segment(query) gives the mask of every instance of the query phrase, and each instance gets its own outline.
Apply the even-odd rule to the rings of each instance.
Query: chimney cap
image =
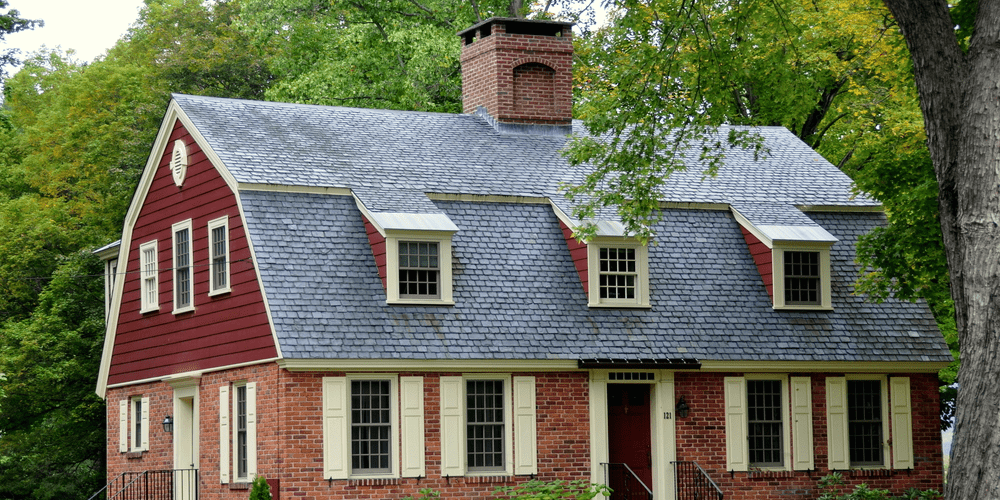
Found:
[[[557,28],[571,29],[575,23],[570,21],[541,20],[535,19],[498,17],[492,17],[475,24],[467,29],[458,32],[458,36],[463,36],[483,26],[501,23],[508,25],[518,25],[521,29],[512,30],[508,27],[507,32],[546,31],[553,30]],[[528,28],[534,24],[535,29]],[[530,35],[536,33],[526,33]],[[542,28],[540,31],[536,28]]]

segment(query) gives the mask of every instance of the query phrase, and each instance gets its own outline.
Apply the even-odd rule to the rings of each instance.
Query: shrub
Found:
[[[853,491],[843,494],[843,478],[840,473],[834,472],[820,479],[818,485],[822,494],[817,500],[943,500],[942,494],[935,490],[919,490],[912,488],[900,497],[893,497],[888,490],[871,489],[865,484],[858,484]]]
[[[258,475],[254,480],[252,487],[250,491],[249,500],[271,500],[272,498],[269,486],[264,476]]]
[[[592,484],[585,481],[576,480],[572,481],[554,481],[548,482],[533,480],[516,486],[499,487],[494,493],[498,500],[590,500],[599,494],[610,496],[611,490],[603,485]]]

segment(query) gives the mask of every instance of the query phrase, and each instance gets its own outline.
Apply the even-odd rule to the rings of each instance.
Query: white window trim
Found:
[[[230,253],[230,242],[228,220],[228,214],[219,218],[209,221],[207,226],[208,232],[209,279],[210,283],[208,296],[213,296],[231,292]],[[225,267],[226,285],[223,287],[218,287],[216,283],[216,268],[214,252],[215,242],[213,235],[213,230],[223,226],[225,237],[225,253],[223,266]]]
[[[727,470],[746,471],[750,469],[786,471],[792,470],[791,428],[791,407],[788,374],[748,373],[740,377],[725,377],[727,460]],[[750,463],[748,399],[747,380],[779,380],[781,385],[782,447],[782,465],[760,467]],[[738,384],[738,389],[730,384]]]
[[[828,451],[829,459],[828,467],[831,471],[836,470],[854,469],[863,470],[876,470],[889,469],[892,462],[890,431],[889,395],[886,375],[858,374],[847,374],[842,377],[827,377],[827,419],[830,451]],[[854,465],[850,464],[849,421],[847,411],[848,386],[846,382],[850,380],[876,380],[880,382],[881,417],[882,423],[882,451],[883,465]],[[842,433],[841,437],[836,435],[837,440],[842,442],[844,460],[837,464],[832,448],[837,446],[834,442],[833,432]],[[836,385],[839,381],[843,383],[843,392],[838,394],[831,390],[831,384]],[[835,406],[831,405],[833,398],[840,399],[840,406],[843,410],[842,414],[838,413]],[[835,430],[842,427],[842,431]],[[910,447],[912,450],[912,438]]]
[[[631,238],[621,237],[596,237],[587,243],[588,261],[588,306],[594,308],[650,308],[649,292],[648,247]],[[636,299],[600,299],[600,281],[599,276],[600,248],[634,248],[636,252]]]
[[[224,484],[229,482],[238,483],[252,482],[257,474],[257,382],[240,381],[220,386],[220,482]],[[238,409],[237,388],[246,386],[247,412],[247,477],[238,477],[238,428],[237,421]]]
[[[783,310],[833,310],[831,294],[831,272],[830,249],[831,243],[818,243],[812,244],[805,242],[774,242],[772,249],[773,308]],[[786,251],[801,252],[818,252],[820,260],[820,304],[785,304],[785,295],[784,256]]]
[[[106,322],[110,322],[111,307],[115,285],[117,278],[118,258],[113,258],[105,261],[105,312]],[[142,279],[140,276],[140,282]]]
[[[193,249],[194,243],[194,237],[191,218],[172,225],[171,237],[172,241],[171,249],[173,284],[173,293],[172,300],[174,305],[173,312],[175,315],[193,311],[195,308],[194,284],[195,278],[194,253]],[[178,285],[178,271],[179,271],[176,252],[177,246],[176,236],[178,232],[186,229],[188,233],[188,267],[189,271],[188,290],[190,300],[190,304],[179,307],[177,302],[179,294]]]
[[[159,310],[159,262],[157,240],[153,240],[140,245],[139,250],[140,282],[140,313],[154,312]],[[154,258],[152,274],[145,269],[149,263],[146,256],[148,250],[152,250]],[[149,295],[150,289],[152,289],[155,300],[149,300]]]
[[[537,473],[537,443],[535,405],[535,381],[533,376],[513,377],[508,373],[472,373],[459,376],[441,377],[441,382],[442,476],[491,476],[528,475]],[[469,471],[466,434],[467,420],[465,404],[466,383],[471,380],[502,380],[504,385],[504,469],[496,471]],[[454,393],[446,396],[446,390]],[[514,448],[515,439],[519,446]],[[516,437],[513,429],[517,427]],[[515,405],[517,410],[515,419]]]
[[[141,452],[149,450],[149,398],[141,396],[133,396],[120,402],[120,411],[119,440],[120,442],[119,451],[123,453],[130,452]],[[141,410],[140,434],[139,445],[136,445],[135,432],[135,413],[137,404],[141,405]]]
[[[425,462],[423,377],[381,373],[349,373],[344,376],[334,377],[323,377],[323,427],[324,479],[389,479],[426,476]],[[391,424],[390,471],[382,473],[353,473],[352,468],[351,417],[351,383],[357,380],[388,380],[390,384],[390,420]]]
[[[453,295],[451,239],[452,233],[448,232],[416,231],[400,231],[394,230],[386,232],[386,291],[388,304],[437,305],[454,305]],[[439,260],[440,298],[399,297],[399,242],[410,242],[433,242],[438,243]]]

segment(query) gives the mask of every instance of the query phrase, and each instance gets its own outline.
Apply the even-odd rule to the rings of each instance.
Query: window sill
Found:
[[[126,455],[126,459],[129,460],[140,459],[142,458],[144,454],[144,450],[137,450],[133,451],[129,451],[125,453]]]
[[[455,302],[453,301],[437,299],[396,299],[392,300],[388,300],[385,302],[389,305],[408,305],[431,306],[454,306]]]
[[[194,306],[188,306],[183,308],[174,310],[171,312],[175,315],[178,315],[196,311]]]
[[[229,490],[248,490],[252,488],[252,483],[245,479],[235,482],[229,483]]]
[[[621,309],[650,309],[653,307],[648,304],[626,303],[588,303],[589,308]]]
[[[831,306],[815,305],[784,305],[782,306],[773,306],[773,310],[805,311],[832,311],[835,309]]]
[[[210,297],[231,293],[231,288],[227,287],[227,288],[217,290],[209,292],[208,295]]]
[[[159,312],[159,308],[158,307],[156,308],[140,309],[139,313],[144,315],[146,314]]]

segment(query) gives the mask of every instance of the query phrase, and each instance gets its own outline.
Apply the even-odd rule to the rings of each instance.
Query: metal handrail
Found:
[[[187,491],[193,499],[199,498],[199,478],[198,469],[175,469],[171,470],[125,471],[110,481],[102,488],[90,496],[88,500],[94,500],[100,498],[103,492],[107,500],[111,500],[123,495],[129,499],[155,500],[160,499],[173,499],[178,492]],[[152,475],[152,485],[150,480]]]
[[[605,484],[609,484],[609,466],[623,466],[628,472],[645,490],[649,496],[649,498],[653,498],[653,492],[631,468],[627,463],[599,463],[603,466],[605,473]]]
[[[724,500],[724,495],[721,489],[709,476],[705,470],[697,463],[693,461],[675,461],[670,463],[674,464],[675,480],[675,487],[676,499],[681,500],[688,498],[703,498],[700,490],[709,489],[714,490],[714,493],[718,500]],[[681,472],[688,472],[695,473],[696,469],[696,484],[692,487],[699,491],[694,491],[692,496],[688,497],[683,494],[687,493],[686,489],[682,489]],[[681,470],[686,467],[689,470]]]

